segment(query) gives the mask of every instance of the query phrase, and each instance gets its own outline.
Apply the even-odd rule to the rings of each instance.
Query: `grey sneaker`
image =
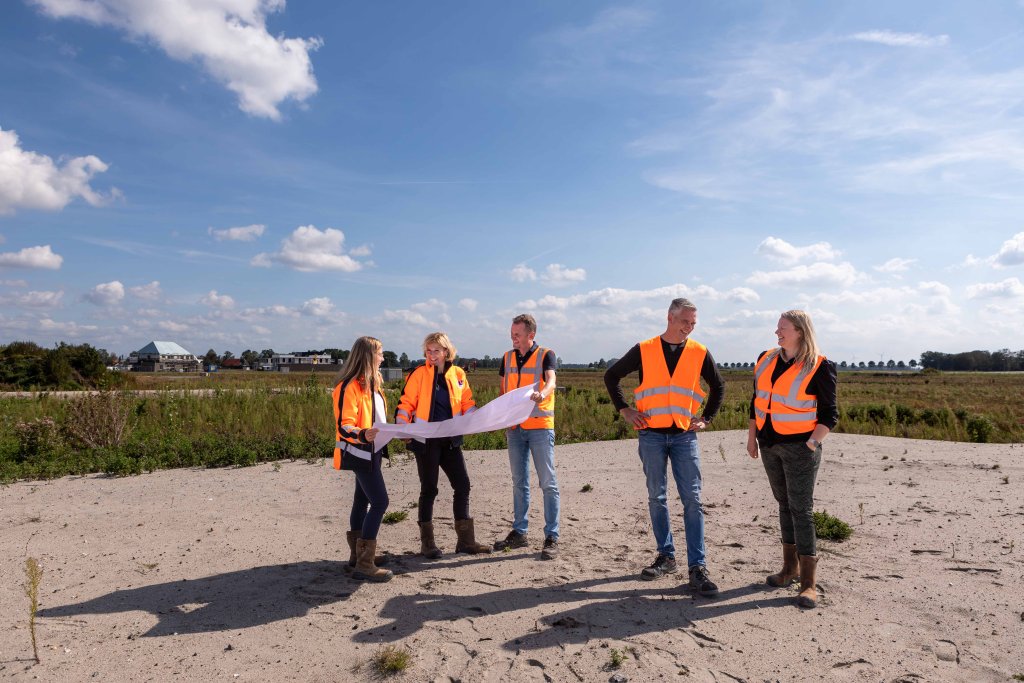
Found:
[[[689,587],[697,592],[698,594],[706,596],[717,595],[719,591],[718,587],[709,577],[706,567],[702,565],[697,565],[689,569]]]
[[[653,564],[643,569],[641,573],[641,578],[647,580],[652,580],[668,574],[673,574],[677,572],[677,564],[674,558],[663,554],[659,554]]]
[[[548,535],[544,542],[542,551],[540,557],[543,560],[551,560],[556,559],[559,553],[559,545],[558,540]]]
[[[513,530],[507,535],[505,539],[495,542],[493,546],[495,550],[502,551],[509,549],[513,549],[526,547],[528,543],[527,535]]]

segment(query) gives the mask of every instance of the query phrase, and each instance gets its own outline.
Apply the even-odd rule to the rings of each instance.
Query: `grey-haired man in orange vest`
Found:
[[[606,371],[605,383],[616,409],[639,433],[639,455],[646,478],[650,516],[658,553],[654,563],[641,571],[641,578],[650,580],[678,571],[668,508],[667,473],[669,462],[682,503],[690,588],[703,595],[715,595],[719,589],[709,577],[706,567],[700,462],[696,433],[710,423],[720,407],[724,396],[724,382],[711,355],[703,345],[688,337],[697,323],[697,307],[685,297],[672,300],[668,312],[666,330],[662,335],[640,342]],[[635,391],[636,409],[626,403],[619,382],[633,371],[639,371],[639,385]],[[711,393],[701,415],[700,410],[705,394],[701,386],[701,378],[707,383]]]

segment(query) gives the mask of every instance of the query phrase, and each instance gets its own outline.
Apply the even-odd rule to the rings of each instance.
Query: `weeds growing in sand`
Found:
[[[593,489],[592,485],[588,483],[585,483],[581,489],[581,492],[585,492],[584,493],[592,491]]]
[[[608,668],[613,669],[618,669],[626,661],[627,657],[626,653],[615,648],[611,648],[609,655],[609,661]]]
[[[35,627],[35,621],[39,605],[38,595],[43,571],[37,560],[33,557],[27,557],[25,564],[26,580],[24,586],[25,593],[29,600],[29,628],[34,658],[36,663],[40,663]]]
[[[389,676],[401,673],[407,669],[411,663],[412,657],[409,650],[392,645],[387,645],[380,648],[374,653],[370,660],[371,667],[375,674],[382,677]]]
[[[386,524],[395,524],[405,520],[408,518],[408,510],[402,510],[400,511],[394,511],[385,513],[382,521]]]
[[[828,540],[841,542],[850,537],[853,531],[850,525],[836,517],[828,514],[826,510],[821,512],[813,511],[813,519],[817,536],[818,538]]]

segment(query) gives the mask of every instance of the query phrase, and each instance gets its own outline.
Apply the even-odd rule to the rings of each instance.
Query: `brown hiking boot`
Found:
[[[799,563],[796,545],[783,543],[783,565],[782,570],[778,573],[767,576],[766,581],[768,585],[775,587],[786,587],[799,577]]]
[[[811,609],[817,606],[818,595],[816,589],[816,572],[817,556],[799,556],[800,572],[800,592],[797,598],[797,605],[802,608]]]
[[[442,557],[442,552],[436,545],[435,541],[433,523],[431,522],[419,522],[421,547],[420,554],[428,559],[436,559]]]
[[[379,568],[374,564],[374,559],[377,540],[358,539],[356,543],[357,549],[357,557],[356,564],[351,577],[357,580],[366,580],[374,582],[387,582],[394,576],[391,571]]]
[[[466,553],[470,554],[491,553],[492,549],[485,545],[476,542],[475,537],[474,523],[472,517],[467,519],[455,520],[454,525],[458,537],[456,548],[456,553]]]

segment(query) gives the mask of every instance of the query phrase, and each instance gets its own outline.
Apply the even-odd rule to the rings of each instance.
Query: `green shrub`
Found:
[[[977,443],[988,443],[995,429],[994,425],[990,419],[983,415],[969,417],[966,424],[966,430],[971,441]]]
[[[373,672],[380,676],[388,676],[400,673],[406,670],[411,663],[411,654],[406,648],[399,648],[393,645],[382,646],[382,647],[375,652],[370,661]]]
[[[386,524],[396,524],[408,518],[408,510],[402,510],[400,511],[394,511],[385,513],[382,521]]]
[[[834,516],[828,514],[827,510],[821,512],[813,511],[813,519],[817,538],[841,542],[849,538],[853,531],[850,525]]]

